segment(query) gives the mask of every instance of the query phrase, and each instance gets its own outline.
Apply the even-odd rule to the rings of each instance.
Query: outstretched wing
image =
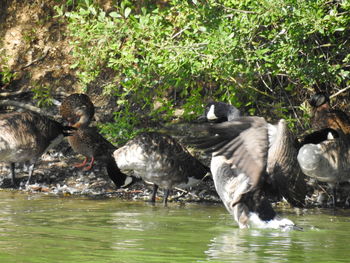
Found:
[[[198,148],[203,149],[209,153],[213,153],[214,156],[224,156],[233,169],[237,168],[242,172],[249,176],[252,187],[256,187],[260,181],[262,176],[266,171],[267,156],[269,143],[268,138],[267,123],[263,117],[241,117],[229,122],[222,123],[203,126],[202,124],[199,132],[205,135],[198,138],[190,140],[191,144]]]

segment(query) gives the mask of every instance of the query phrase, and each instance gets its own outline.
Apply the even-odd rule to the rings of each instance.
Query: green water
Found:
[[[291,219],[304,228],[304,231],[283,232],[274,230],[239,230],[222,205],[186,204],[171,203],[167,208],[158,203],[154,206],[142,202],[122,201],[111,199],[63,198],[7,192],[0,192],[0,262],[112,262],[248,262],[308,262],[350,262],[350,210],[339,210],[335,212],[328,210],[308,210],[297,213],[293,211],[280,211],[282,215]]]

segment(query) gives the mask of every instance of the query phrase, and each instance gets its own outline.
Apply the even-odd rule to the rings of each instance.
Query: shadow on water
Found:
[[[293,231],[285,232],[273,230],[261,230],[255,229],[239,230],[222,205],[190,204],[181,205],[173,202],[167,208],[158,203],[154,206],[146,203],[104,199],[95,200],[80,198],[62,198],[6,192],[0,192],[0,262],[150,262],[348,262],[349,255],[347,243],[350,237],[350,211],[340,209],[334,213],[328,210],[308,210],[298,214],[292,210],[281,212],[286,216],[304,228],[304,231]]]

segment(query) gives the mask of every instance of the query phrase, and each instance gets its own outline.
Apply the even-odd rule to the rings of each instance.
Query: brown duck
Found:
[[[94,107],[89,97],[84,94],[72,94],[63,101],[60,108],[60,112],[63,118],[68,121],[72,126],[77,129],[68,140],[69,144],[76,153],[82,154],[85,158],[83,162],[74,166],[79,168],[84,167],[87,163],[88,159],[90,159],[89,165],[84,168],[84,170],[89,170],[93,167],[95,160],[101,161],[106,167],[108,175],[117,187],[120,187],[129,183],[130,183],[131,178],[122,173],[116,164],[112,156],[112,154],[117,148],[109,142],[93,127],[88,127],[94,114]]]
[[[68,122],[72,124],[77,123],[75,122],[80,121],[81,125],[84,125],[88,126],[93,118],[94,117],[95,109],[93,104],[90,99],[86,94],[76,93],[68,96],[62,103],[60,107],[60,113],[63,119]],[[77,112],[79,113],[77,116]]]
[[[6,162],[11,164],[11,179],[13,186],[15,183],[15,163],[20,162],[29,162],[30,164],[27,184],[29,184],[34,168],[35,164],[42,154],[62,141],[63,137],[69,135],[72,128],[65,126],[45,116],[43,116],[33,112],[14,112],[0,115],[0,158],[1,162]]]
[[[332,109],[330,105],[330,100],[328,96],[322,92],[314,94],[311,98],[309,102],[312,107],[312,112],[311,123],[313,130],[320,130],[324,129],[329,128],[333,129],[337,131],[341,131],[345,134],[350,134],[350,120],[346,113],[340,110]]]

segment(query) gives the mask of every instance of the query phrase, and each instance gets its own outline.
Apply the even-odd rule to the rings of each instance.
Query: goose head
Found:
[[[233,106],[232,105],[221,102],[211,102],[206,106],[205,111],[204,117],[207,121],[219,123],[220,122],[230,121],[237,118],[241,116],[241,114],[239,110]]]
[[[68,120],[71,126],[75,128],[84,128],[88,127],[91,121],[91,119],[89,115],[84,108],[78,108],[80,109],[75,109],[74,114],[72,114]]]

